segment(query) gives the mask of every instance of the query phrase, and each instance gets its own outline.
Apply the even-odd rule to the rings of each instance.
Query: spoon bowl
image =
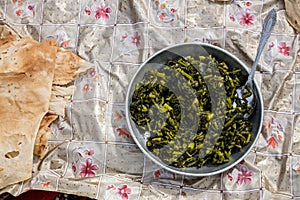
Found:
[[[145,80],[145,75],[150,71],[160,69],[170,60],[174,60],[180,57],[186,58],[187,56],[196,57],[200,55],[212,56],[221,62],[225,62],[229,68],[233,67],[239,69],[246,81],[249,74],[248,67],[235,56],[222,48],[208,44],[192,42],[194,43],[184,43],[168,47],[157,52],[144,62],[139,68],[131,80],[127,93],[126,100],[126,118],[129,129],[134,140],[144,154],[151,160],[163,168],[174,173],[191,176],[209,176],[223,172],[231,168],[242,161],[244,158],[250,151],[256,142],[259,136],[261,130],[263,118],[263,103],[261,94],[256,82],[257,81],[253,81],[253,91],[255,94],[256,105],[251,116],[248,118],[252,125],[250,142],[239,151],[232,154],[228,162],[226,163],[216,165],[208,163],[200,168],[193,167],[181,168],[175,167],[166,163],[147,148],[147,143],[150,133],[139,128],[139,127],[132,118],[130,110],[133,95],[138,85]],[[174,75],[171,83],[170,88],[179,84],[184,86],[185,82],[184,78],[180,79]],[[191,107],[190,100],[187,98],[182,100],[182,103],[189,106],[183,106],[180,108],[184,111],[187,108]],[[215,95],[210,98],[222,100],[221,94],[216,92],[211,88],[210,92]],[[187,130],[194,125],[194,121],[190,121],[190,126],[186,126]],[[153,119],[154,120],[160,116],[158,112]],[[197,133],[191,131],[188,135],[194,135]],[[212,110],[216,108],[212,106]],[[143,113],[142,109],[139,113]],[[181,119],[186,121],[185,118]],[[186,74],[187,77],[190,74]]]

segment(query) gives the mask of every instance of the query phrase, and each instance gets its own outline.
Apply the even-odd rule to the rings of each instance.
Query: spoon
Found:
[[[265,19],[264,22],[260,39],[259,44],[257,50],[257,52],[254,63],[253,63],[251,71],[245,84],[236,90],[237,92],[237,98],[239,99],[243,99],[243,95],[244,95],[249,92],[251,92],[251,95],[246,98],[247,102],[247,105],[253,107],[253,109],[256,105],[255,93],[254,91],[253,84],[255,72],[260,58],[263,50],[268,40],[275,25],[277,19],[277,15],[275,9],[273,8],[268,14]],[[252,113],[254,109],[249,113],[245,114],[245,117],[249,117]]]

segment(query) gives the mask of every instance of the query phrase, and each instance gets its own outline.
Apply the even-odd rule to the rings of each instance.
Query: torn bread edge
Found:
[[[58,116],[65,116],[65,107],[68,101],[70,101],[74,94],[75,88],[73,81],[88,70],[94,67],[94,65],[82,59],[71,51],[57,47],[56,43],[52,41],[45,42],[54,49],[55,47],[57,52],[54,65],[54,73],[51,91],[51,96],[49,102],[48,110],[43,116],[39,123],[39,127],[36,132],[34,137],[35,141],[33,147],[34,148],[33,153],[38,156],[43,156],[47,148],[48,139],[51,132],[49,127],[52,122],[56,120]],[[15,45],[11,42],[19,42],[25,38],[21,38],[5,25],[0,26],[0,42],[2,48],[4,46]],[[0,188],[3,188],[11,184],[15,183],[31,178],[32,174],[32,167],[30,167],[25,171],[28,171],[26,176],[15,181],[6,181],[4,185],[0,183]],[[30,38],[26,37],[26,40],[32,40],[32,42],[39,45],[42,44]],[[0,167],[0,173],[6,170],[1,166]],[[67,72],[65,76],[63,75],[65,70]],[[1,68],[1,62],[0,65]]]

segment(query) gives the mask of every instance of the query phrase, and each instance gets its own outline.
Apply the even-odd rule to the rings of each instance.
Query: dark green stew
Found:
[[[248,92],[241,100],[236,97],[236,89],[245,83],[247,79],[247,75],[243,74],[241,69],[227,66],[225,62],[220,62],[211,56],[199,56],[198,58],[188,57],[179,57],[176,59],[170,60],[160,68],[147,71],[144,76],[143,80],[137,84],[132,97],[130,107],[130,111],[132,119],[143,132],[148,132],[149,136],[146,140],[146,145],[149,150],[168,165],[180,168],[195,167],[199,168],[206,164],[220,164],[228,162],[232,154],[242,150],[251,140],[251,130],[252,126],[248,118],[244,117],[245,113],[250,113],[253,108],[248,106],[246,97],[252,93]]]

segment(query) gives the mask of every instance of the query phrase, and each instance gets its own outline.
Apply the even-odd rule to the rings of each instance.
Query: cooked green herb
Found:
[[[248,106],[246,99],[247,95],[251,95],[249,90],[242,99],[236,99],[236,89],[246,82],[247,76],[242,73],[241,69],[227,66],[225,62],[218,62],[213,56],[199,56],[198,58],[188,57],[171,60],[159,69],[154,69],[146,72],[142,81],[136,85],[130,106],[130,111],[132,119],[140,129],[150,132],[150,137],[147,138],[146,145],[148,149],[166,163],[172,166],[181,168],[192,167],[201,167],[205,164],[221,164],[229,161],[232,153],[240,151],[251,141],[251,130],[252,126],[248,118],[244,117],[245,113],[250,113],[253,108]]]

